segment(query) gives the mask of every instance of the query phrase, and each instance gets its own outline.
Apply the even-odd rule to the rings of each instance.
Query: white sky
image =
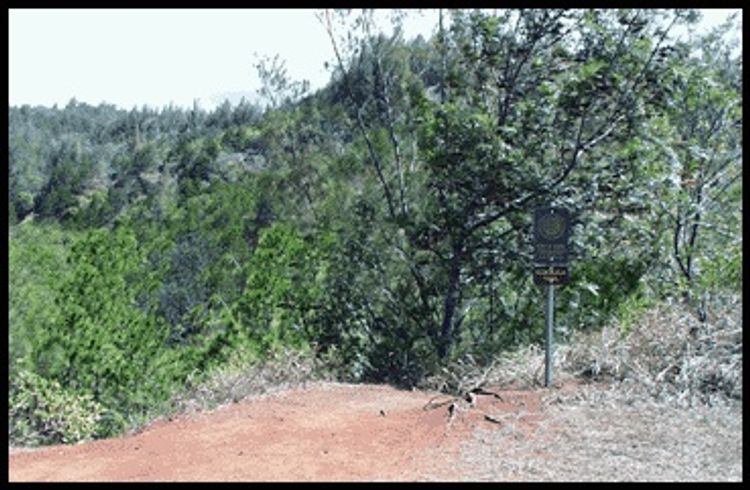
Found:
[[[25,104],[63,107],[71,98],[94,105],[106,102],[128,109],[145,105],[160,109],[171,102],[177,106],[190,107],[196,98],[202,108],[210,109],[226,95],[233,93],[252,97],[260,85],[255,68],[255,54],[271,56],[278,54],[285,63],[291,80],[309,79],[313,90],[323,87],[330,77],[322,64],[333,59],[333,52],[326,33],[310,9],[10,9],[9,14],[9,105],[17,106]],[[409,16],[406,26],[407,38],[420,33],[427,38],[437,27],[437,10],[425,10]],[[738,9],[703,10],[705,22],[714,24]]]

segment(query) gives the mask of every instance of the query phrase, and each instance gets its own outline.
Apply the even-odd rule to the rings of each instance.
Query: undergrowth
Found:
[[[665,302],[643,311],[637,318],[629,320],[627,329],[619,322],[608,325],[598,331],[573,333],[568,343],[553,347],[553,385],[573,380],[604,383],[617,387],[608,391],[625,402],[646,398],[683,406],[723,404],[742,401],[742,301],[739,295],[714,297],[706,322],[699,321],[690,309],[678,302]],[[462,395],[474,388],[487,385],[519,388],[535,388],[543,386],[545,359],[543,346],[533,345],[499,355],[487,366],[482,366],[470,354],[425,380],[420,387]]]
[[[567,343],[554,348],[553,381],[555,385],[574,380],[606,385],[607,399],[631,404],[636,401],[650,400],[682,406],[742,404],[742,303],[740,295],[715,297],[706,322],[700,322],[687,307],[678,302],[666,302],[645,310],[638,317],[629,319],[627,328],[617,321],[597,331],[579,332],[572,335]],[[303,351],[284,349],[260,358],[251,352],[238,349],[224,363],[207,372],[192,372],[184,384],[171,398],[154,407],[150,414],[130,421],[130,431],[139,431],[155,419],[208,410],[252,396],[301,387],[312,381],[334,381],[337,372],[313,350]],[[84,396],[79,396],[41,378],[28,376],[16,381],[26,388],[10,390],[11,407],[26,407],[24,412],[10,410],[10,445],[21,446],[78,441],[92,438],[97,420],[106,415],[100,406]],[[521,389],[542,387],[544,377],[544,349],[534,344],[497,356],[488,364],[479,362],[469,354],[419,382],[418,387],[460,395],[484,386]],[[600,401],[603,391],[589,394]],[[588,396],[586,390],[579,390],[578,396]],[[26,420],[35,421],[33,427]]]
[[[163,418],[172,418],[178,415],[206,411],[231,403],[237,403],[245,398],[284,390],[304,387],[308,382],[331,380],[333,375],[312,351],[303,351],[284,349],[272,353],[266,358],[261,359],[250,351],[239,349],[232,353],[227,362],[206,373],[194,372],[189,375],[183,388],[179,390],[166,402],[157,407],[153,412],[152,419]],[[134,431],[142,430],[148,424],[142,423],[130,429]]]

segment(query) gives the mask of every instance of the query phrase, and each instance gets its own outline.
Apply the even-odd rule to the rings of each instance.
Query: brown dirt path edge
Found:
[[[208,412],[180,416],[170,421],[159,420],[139,433],[113,439],[95,441],[72,446],[53,446],[30,451],[11,451],[9,458],[9,481],[403,481],[460,479],[459,447],[479,425],[490,429],[501,426],[483,418],[482,404],[491,404],[493,414],[523,410],[525,414],[538,410],[539,393],[527,392],[524,400],[510,401],[483,395],[473,409],[462,403],[451,417],[448,404],[432,409],[424,409],[428,403],[449,400],[448,396],[420,391],[402,391],[388,386],[317,383],[306,388],[249,398]]]

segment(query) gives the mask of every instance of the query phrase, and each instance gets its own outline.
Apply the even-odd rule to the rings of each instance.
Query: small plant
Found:
[[[79,394],[65,389],[56,381],[50,381],[30,371],[20,371],[11,382],[9,402],[9,439],[12,444],[27,446],[34,446],[42,444],[71,443],[92,439],[96,435],[98,423],[104,412],[103,407],[89,394]]]
[[[655,306],[656,302],[653,296],[637,292],[623,301],[617,308],[615,314],[615,318],[618,323],[623,334],[628,334],[647,310]]]

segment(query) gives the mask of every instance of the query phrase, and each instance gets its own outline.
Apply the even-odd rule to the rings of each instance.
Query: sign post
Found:
[[[545,387],[550,387],[552,380],[552,350],[553,334],[554,312],[554,284],[547,285],[546,333],[545,354]]]
[[[568,283],[570,279],[569,273],[568,242],[570,231],[570,215],[566,209],[549,207],[537,209],[534,215],[534,282],[538,285],[547,287],[546,321],[545,364],[545,386],[550,387],[552,383],[552,367],[554,315],[554,286]]]

